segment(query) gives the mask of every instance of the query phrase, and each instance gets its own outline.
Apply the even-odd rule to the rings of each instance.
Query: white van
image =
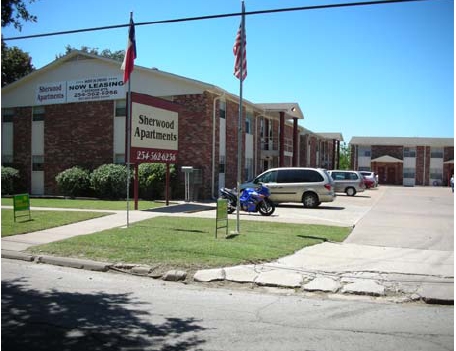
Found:
[[[301,202],[307,208],[314,208],[318,206],[323,202],[333,202],[336,196],[335,194],[334,183],[326,170],[314,168],[288,167],[270,169],[257,176],[252,182],[245,183],[241,185],[241,189],[248,187],[254,187],[260,183],[269,188],[271,192],[270,198],[274,203],[295,202]]]

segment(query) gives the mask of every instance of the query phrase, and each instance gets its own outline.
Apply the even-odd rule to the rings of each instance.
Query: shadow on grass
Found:
[[[320,240],[324,242],[326,242],[329,240],[326,238],[313,236],[307,235],[296,235],[301,238],[308,239]]]
[[[110,350],[144,350],[149,349],[166,351],[196,349],[205,342],[196,333],[205,329],[192,318],[164,318],[163,323],[153,323],[148,321],[154,316],[150,312],[138,309],[134,305],[145,305],[136,301],[127,294],[87,293],[74,293],[55,291],[40,291],[28,288],[23,278],[12,281],[2,281],[2,338],[1,345],[4,350],[45,350],[74,351],[87,350],[93,351]]]

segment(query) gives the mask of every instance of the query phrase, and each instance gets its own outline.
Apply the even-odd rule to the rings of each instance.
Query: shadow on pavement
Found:
[[[74,293],[55,291],[39,291],[28,288],[24,278],[11,281],[2,281],[2,306],[1,310],[2,334],[1,346],[5,350],[56,350],[75,351],[88,350],[92,351],[107,350],[183,350],[199,348],[205,341],[196,334],[205,329],[193,318],[171,318],[156,316],[164,321],[160,323],[152,323],[148,321],[153,317],[152,313],[137,307],[145,304],[135,300],[127,294],[87,293]]]

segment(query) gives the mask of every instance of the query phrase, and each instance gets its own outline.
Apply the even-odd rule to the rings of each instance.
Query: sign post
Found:
[[[131,117],[129,120],[129,124],[126,129],[130,140],[130,148],[126,150],[129,157],[129,162],[135,165],[135,182],[134,186],[135,192],[135,209],[137,209],[138,195],[138,173],[137,168],[140,163],[166,163],[166,204],[169,205],[169,164],[174,164],[177,162],[178,148],[178,115],[180,108],[177,104],[169,101],[148,95],[139,93],[131,92]]]
[[[29,195],[27,194],[17,194],[19,195],[14,195],[13,199],[14,209],[14,222],[16,222],[16,218],[19,217],[27,216],[27,214],[23,215],[17,215],[16,212],[24,211],[28,211],[28,216],[30,221],[31,219],[30,206],[30,202]]]
[[[228,235],[228,211],[227,213],[228,205],[228,201],[229,200],[220,198],[217,200],[216,219],[216,223],[215,238],[217,239],[218,230],[224,228],[225,228],[225,237],[229,236]]]

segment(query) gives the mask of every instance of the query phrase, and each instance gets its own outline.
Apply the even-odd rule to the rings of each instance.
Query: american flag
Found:
[[[131,14],[130,20],[129,33],[127,47],[123,63],[122,64],[121,69],[124,70],[123,80],[125,84],[129,79],[132,72],[134,68],[134,61],[136,58],[136,50],[135,33],[135,29],[133,19]]]
[[[238,30],[233,48],[233,53],[235,57],[234,70],[234,74],[237,78],[243,80],[246,78],[247,74],[246,48],[246,37],[244,21],[242,20]],[[241,63],[242,65],[242,79],[241,78]],[[243,40],[241,40],[242,32],[243,34]]]

